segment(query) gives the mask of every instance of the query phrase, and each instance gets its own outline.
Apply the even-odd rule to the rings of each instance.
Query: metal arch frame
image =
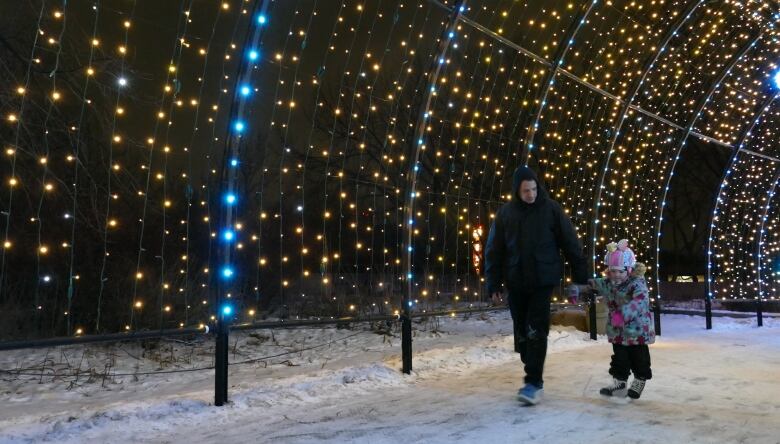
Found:
[[[538,128],[542,113],[545,107],[548,94],[555,80],[555,75],[559,72],[559,68],[572,45],[576,36],[582,28],[591,12],[599,0],[591,0],[589,6],[577,16],[570,27],[568,34],[561,40],[566,46],[560,46],[551,63],[549,72],[543,81],[541,90],[533,101],[539,103],[532,124],[529,128],[524,141],[520,148],[521,152],[521,162],[527,166],[536,133]]]
[[[611,154],[628,110],[633,110],[677,128],[684,129],[678,125],[656,114],[637,106],[632,103],[649,72],[662,54],[669,42],[689,19],[695,10],[707,0],[697,0],[690,4],[688,8],[677,23],[673,26],[664,38],[655,55],[645,64],[642,76],[627,100],[622,99],[583,80],[566,70],[560,67],[560,61],[554,63],[537,55],[517,44],[495,33],[476,22],[464,16],[459,17],[459,20],[473,27],[479,31],[503,43],[545,66],[552,67],[550,77],[559,73],[603,96],[623,104],[623,108],[617,120],[617,127],[610,143],[610,148],[605,167],[608,166]],[[594,215],[599,211],[596,204],[600,198],[600,192],[606,173],[605,169],[600,179],[600,185],[597,192],[597,197],[594,203]],[[722,145],[724,143],[689,130],[688,133]],[[595,269],[595,242],[591,247],[591,262]],[[443,8],[451,11],[452,9],[434,0],[430,0]],[[596,224],[593,224],[593,234],[591,238],[595,238]],[[545,88],[545,96],[550,84],[548,79]],[[543,111],[544,105],[540,104],[538,115]],[[561,60],[566,52],[564,51],[561,56]],[[539,121],[537,116],[535,122]]]
[[[252,67],[258,63],[249,59],[245,53],[235,69],[235,83],[225,133],[222,163],[217,184],[221,206],[219,212],[219,230],[231,227],[238,214],[238,203],[224,202],[225,197],[237,191],[237,169],[230,160],[239,159],[244,138],[243,129],[235,126],[249,104],[249,99],[240,95],[239,86],[247,83],[254,73]],[[223,406],[228,400],[228,356],[229,312],[223,312],[224,290],[233,286],[232,282],[224,282],[220,272],[210,274],[210,284],[209,292],[216,302],[215,339],[215,406]],[[266,15],[271,0],[254,0],[250,10],[247,27],[241,47],[244,52],[256,47],[268,26],[258,20],[259,14]],[[212,251],[215,268],[220,269],[225,266],[229,266],[235,254],[235,242],[227,242]],[[232,278],[232,268],[224,268],[231,273],[225,277]]]
[[[602,190],[614,148],[624,124],[629,109],[633,109],[632,104],[644,82],[658,60],[664,52],[668,44],[677,34],[677,33],[691,17],[695,10],[707,0],[698,0],[691,3],[688,8],[675,25],[671,27],[652,59],[648,60],[643,68],[642,75],[627,100],[624,101],[622,109],[616,121],[616,126],[612,136],[601,176],[595,194],[593,204],[593,210],[594,220],[591,226],[590,260],[595,276],[596,264],[596,245],[599,210]],[[659,319],[658,312],[655,319]],[[690,133],[690,127],[687,132]]]
[[[711,257],[712,255],[712,236],[716,217],[721,199],[722,192],[724,188],[726,180],[740,152],[751,152],[743,149],[744,141],[752,132],[758,122],[776,99],[780,97],[780,91],[766,100],[762,106],[760,111],[755,117],[749,128],[745,130],[736,144],[736,148],[730,158],[727,166],[723,173],[717,195],[714,202],[714,206],[709,226],[709,232],[707,242],[707,272],[706,270],[707,281],[705,299],[705,304],[706,328],[711,330],[712,326],[711,316],[712,286]]]
[[[765,223],[775,192],[778,181],[780,181],[780,165],[767,195],[767,200],[760,222],[760,227],[758,239],[756,245],[757,258],[756,265],[757,286],[758,290],[757,309],[758,320],[757,321],[758,326],[762,326],[763,322],[762,315],[762,302],[763,298],[762,279],[761,272],[762,268],[761,264],[762,256],[762,247],[764,243],[764,229]]]
[[[545,66],[553,68],[553,72],[566,76],[577,83],[599,94],[623,105],[620,116],[617,120],[617,127],[611,142],[607,160],[599,186],[596,191],[598,196],[594,202],[594,215],[598,214],[598,203],[600,199],[603,183],[611,154],[628,110],[638,112],[686,133],[685,139],[692,135],[700,139],[734,150],[735,146],[693,130],[693,124],[686,128],[659,115],[632,103],[641,86],[652,68],[670,41],[684,24],[688,21],[695,10],[707,0],[698,0],[691,3],[680,19],[670,30],[653,58],[646,63],[641,79],[637,84],[627,100],[614,95],[582,79],[548,60],[497,34],[465,16],[459,16],[458,20],[487,35],[492,39],[497,40]],[[780,162],[780,159],[744,149],[740,146],[737,150]],[[428,0],[432,3],[448,11],[453,12],[455,8],[451,8],[435,0]],[[595,243],[593,241],[591,251],[591,260],[595,265]],[[594,222],[592,239],[596,238],[596,229],[598,224]],[[656,262],[658,262],[658,245],[661,241],[657,239],[656,256]],[[660,310],[660,304],[656,304],[655,310],[657,314]],[[738,145],[744,140],[744,136],[742,136]],[[673,176],[674,166],[669,176]],[[660,317],[656,315],[656,323]],[[716,82],[715,89],[720,82]],[[674,160],[676,165],[677,155]],[[709,305],[709,299],[705,300]]]
[[[628,108],[656,120],[683,131],[684,127],[648,110],[634,104],[629,103],[625,100],[594,85],[582,79],[565,69],[558,67],[557,72],[562,75],[567,77],[578,84],[602,96],[610,99],[620,104],[626,104]],[[472,27],[476,30],[505,45],[513,49],[546,67],[552,67],[552,62],[501,36],[468,18],[462,15],[458,20]],[[690,134],[698,138],[733,149],[732,145],[709,136],[691,130]],[[428,0],[433,4],[448,11],[452,10],[448,7],[440,3],[436,0]]]
[[[700,100],[695,110],[686,126],[685,131],[677,143],[677,148],[673,159],[671,168],[667,177],[659,209],[656,228],[656,249],[655,253],[657,301],[656,306],[657,311],[656,316],[660,315],[660,301],[661,297],[660,290],[660,253],[661,231],[665,207],[669,189],[679,158],[689,136],[705,107],[709,102],[712,96],[734,67],[755,45],[764,35],[764,32],[759,32],[748,44],[744,45],[728,65],[722,70],[707,92]],[[747,130],[740,138],[742,142],[750,130]]]
[[[404,208],[405,248],[406,291],[404,295],[402,325],[402,372],[408,374],[412,371],[411,352],[411,304],[414,288],[413,269],[414,205],[417,194],[416,188],[421,151],[425,149],[425,130],[430,114],[429,108],[432,102],[439,75],[442,69],[444,57],[453,39],[458,22],[466,8],[467,0],[460,0],[450,11],[447,24],[443,28],[435,58],[431,61],[432,65],[425,83],[425,96],[419,111],[413,139],[409,142],[413,145],[414,154],[410,159]]]

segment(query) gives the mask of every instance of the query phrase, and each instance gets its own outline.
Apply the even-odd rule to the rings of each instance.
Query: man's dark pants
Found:
[[[514,335],[515,351],[521,355],[521,359],[525,366],[525,382],[533,384],[541,388],[543,384],[543,370],[547,348],[547,338],[549,333],[550,319],[550,303],[553,286],[544,286],[516,292],[509,291],[508,302],[514,326]]]

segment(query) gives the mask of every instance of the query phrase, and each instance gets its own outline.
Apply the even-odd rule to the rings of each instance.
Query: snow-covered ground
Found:
[[[23,369],[20,375],[0,373],[0,442],[158,442],[415,442],[466,442],[623,443],[696,443],[723,442],[780,443],[780,319],[766,319],[764,327],[756,328],[754,319],[715,318],[713,330],[705,331],[702,317],[663,315],[663,334],[651,348],[654,375],[641,399],[630,403],[604,400],[596,392],[611,379],[606,371],[612,349],[603,337],[591,342],[586,334],[569,328],[552,328],[546,367],[544,403],[524,408],[514,397],[523,375],[518,355],[512,353],[511,322],[506,312],[460,318],[446,318],[417,325],[413,375],[400,374],[400,338],[360,329],[312,328],[237,335],[231,336],[231,362],[252,361],[230,367],[230,405],[213,407],[213,370],[145,375],[147,371],[193,369],[211,366],[212,342],[164,342],[153,350],[132,344],[8,352],[0,356],[0,369]]]

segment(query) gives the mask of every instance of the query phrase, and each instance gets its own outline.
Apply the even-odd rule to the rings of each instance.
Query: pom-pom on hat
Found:
[[[607,252],[604,260],[605,264],[611,269],[625,270],[631,272],[636,264],[636,259],[634,253],[628,246],[628,240],[623,239],[616,243],[613,242],[607,245]]]

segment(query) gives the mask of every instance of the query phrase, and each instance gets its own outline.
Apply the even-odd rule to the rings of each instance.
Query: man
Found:
[[[558,250],[563,251],[573,270],[574,281],[579,284],[587,284],[588,274],[582,248],[570,220],[558,203],[549,198],[534,172],[526,167],[520,167],[515,171],[513,179],[513,199],[502,206],[496,215],[490,230],[485,251],[485,271],[488,289],[495,304],[502,303],[502,283],[506,288],[511,315],[513,320],[515,351],[519,353],[525,366],[525,384],[518,392],[518,398],[526,404],[531,405],[538,403],[543,392],[543,368],[546,355],[550,318],[550,303],[552,291],[562,278],[562,262]]]

